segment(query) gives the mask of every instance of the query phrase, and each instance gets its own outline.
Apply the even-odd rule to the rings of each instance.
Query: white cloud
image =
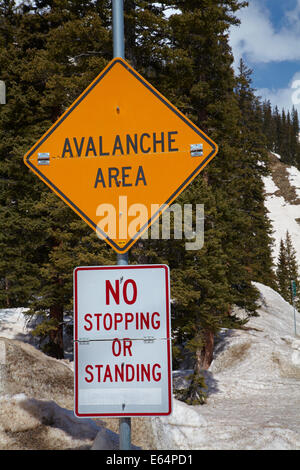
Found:
[[[285,13],[285,17],[286,17],[288,24],[289,22],[288,26],[293,28],[293,30],[300,33],[300,0],[297,0],[297,1],[296,5],[294,9]]]
[[[238,15],[241,22],[240,27],[231,27],[230,38],[230,42],[236,64],[242,56],[247,60],[256,63],[265,63],[275,61],[300,60],[300,25],[299,21],[300,11],[300,0],[298,0],[296,8],[292,11],[287,11],[284,18],[284,25],[277,32],[270,19],[269,12],[264,6],[256,0],[250,0],[249,7],[242,9]]]
[[[270,101],[273,107],[278,106],[279,110],[283,108],[287,110],[292,108],[293,105],[292,100],[292,90],[289,88],[270,89],[266,88],[261,88],[256,91],[256,95],[262,97],[262,101],[266,100]]]
[[[297,1],[293,10],[286,10],[281,21],[282,26],[278,29],[275,28],[270,18],[270,11],[258,0],[249,0],[249,6],[241,10],[238,15],[241,22],[240,26],[231,28],[230,33],[230,42],[235,60],[234,67],[236,69],[242,56],[250,64],[290,61],[300,61],[300,0]],[[280,111],[283,108],[289,110],[294,105],[300,115],[300,72],[298,72],[291,79],[287,86],[283,88],[274,89],[262,88],[257,90],[256,94],[262,97],[262,100],[270,100],[272,106],[277,105]]]
[[[273,107],[278,106],[279,110],[283,108],[286,110],[291,110],[293,106],[298,110],[300,116],[300,72],[296,72],[286,88],[273,89],[263,88],[257,90],[256,93],[257,96],[261,96],[263,102],[265,99],[270,101]]]

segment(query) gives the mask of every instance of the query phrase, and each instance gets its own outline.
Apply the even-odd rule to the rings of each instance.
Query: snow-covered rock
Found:
[[[205,418],[192,407],[175,399],[173,401],[173,411],[170,416],[162,417],[156,417],[151,419],[153,438],[157,449],[188,449],[197,448],[201,442],[204,444],[206,439],[206,431],[208,424]]]
[[[300,337],[294,336],[294,309],[277,293],[269,287],[255,283],[261,295],[258,317],[252,317],[243,330],[225,330],[221,332],[214,359],[208,372],[208,402],[204,405],[188,407],[175,399],[173,417],[162,417],[151,419],[158,449],[234,449],[300,449],[300,364],[299,357]],[[300,334],[300,316],[297,312],[297,328]],[[197,425],[197,414],[200,419]]]

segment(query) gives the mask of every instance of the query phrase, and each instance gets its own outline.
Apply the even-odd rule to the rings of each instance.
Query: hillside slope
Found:
[[[270,288],[257,283],[260,294],[259,316],[251,318],[244,330],[222,330],[218,339],[213,361],[206,375],[208,399],[207,404],[202,406],[189,406],[174,399],[173,414],[169,417],[141,418],[132,419],[132,445],[142,449],[300,449],[300,314],[296,314],[298,336],[294,335],[294,310],[280,295]],[[118,419],[89,420],[75,418],[73,411],[73,367],[71,362],[52,359],[37,350],[30,334],[30,324],[26,323],[22,308],[0,310],[0,449],[118,449]],[[278,257],[280,240],[289,231],[299,259],[300,255],[300,172],[295,168],[283,164],[278,155],[271,154],[271,175],[264,179],[266,197],[265,202],[274,231],[274,260]],[[175,387],[185,383],[185,377],[190,371],[174,371],[173,375]],[[238,315],[243,316],[244,312],[239,310]]]
[[[293,308],[275,291],[260,284],[256,284],[261,294],[259,316],[251,319],[244,330],[223,330],[218,342],[213,363],[207,373],[208,393],[208,403],[202,406],[189,406],[175,399],[171,417],[140,418],[132,419],[132,441],[135,447],[147,449],[300,449],[300,338],[294,336]],[[0,449],[118,449],[118,419],[95,420],[74,418],[73,410],[73,377],[72,364],[50,358],[23,341],[17,341],[15,337],[26,339],[28,332],[23,322],[22,310],[0,310],[0,412]],[[296,329],[300,332],[300,315]],[[179,373],[175,371],[174,378],[176,383]]]
[[[214,359],[207,374],[208,392],[208,405],[188,407],[181,406],[174,412],[177,416],[176,427],[174,418],[153,418],[153,424],[157,447],[161,449],[165,448],[231,450],[300,449],[300,337],[295,338],[293,334],[293,309],[281,296],[271,289],[261,284],[256,284],[261,294],[261,304],[258,310],[260,316],[251,319],[244,330],[224,330],[219,340]],[[300,318],[298,318],[298,331],[300,331]]]
[[[272,153],[270,155],[271,171],[271,175],[263,179],[265,187],[265,205],[268,211],[268,215],[274,231],[273,236],[275,242],[273,253],[275,262],[277,261],[279,252],[280,240],[285,238],[287,229],[289,231],[294,247],[296,251],[298,260],[300,260],[300,172],[297,168],[284,164],[280,159],[279,155]]]

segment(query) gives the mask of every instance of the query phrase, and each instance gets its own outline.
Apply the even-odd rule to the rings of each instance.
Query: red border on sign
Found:
[[[78,267],[74,269],[74,349],[75,353],[74,374],[75,402],[75,407],[74,412],[77,417],[99,417],[103,416],[118,417],[151,416],[163,416],[170,415],[172,411],[172,379],[171,356],[171,347],[170,343],[171,339],[170,332],[170,298],[169,294],[170,290],[169,279],[169,267],[165,265],[117,265],[114,266]],[[166,326],[167,330],[166,334],[167,340],[167,351],[168,373],[168,411],[163,413],[84,413],[79,413],[78,408],[78,303],[77,299],[78,295],[77,282],[77,275],[78,271],[91,270],[109,270],[144,269],[157,269],[165,269],[166,301]]]

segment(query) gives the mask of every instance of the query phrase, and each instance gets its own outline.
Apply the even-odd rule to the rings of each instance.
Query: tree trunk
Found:
[[[10,308],[10,304],[9,289],[10,288],[9,283],[9,281],[6,276],[5,278],[5,282],[6,298],[6,304],[7,308]]]
[[[203,370],[207,370],[211,363],[213,358],[214,342],[214,333],[210,330],[205,330],[203,334],[204,336],[204,344],[202,348],[198,348],[195,355],[196,359],[194,369],[194,371],[189,389],[189,394],[188,398],[187,403],[192,405],[201,404],[205,403],[206,399],[206,394],[204,390],[206,388],[204,375],[203,374]]]
[[[205,330],[204,333],[204,344],[203,348],[196,353],[196,367],[195,371],[198,372],[202,369],[207,370],[209,367],[213,359],[214,343],[214,335],[212,331],[210,330]]]
[[[64,358],[63,332],[63,307],[59,305],[55,305],[50,307],[50,319],[54,319],[57,326],[57,328],[51,331],[49,336],[50,338],[50,354],[54,357],[58,359]]]

